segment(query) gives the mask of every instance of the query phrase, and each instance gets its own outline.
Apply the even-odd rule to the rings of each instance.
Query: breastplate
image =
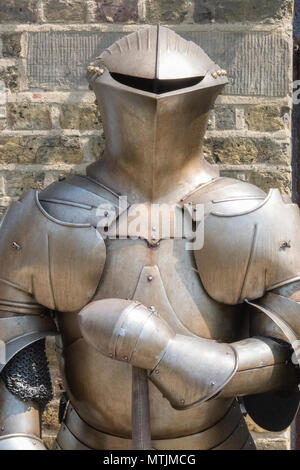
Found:
[[[240,336],[241,315],[238,307],[225,306],[217,303],[208,296],[203,288],[194,262],[193,253],[185,249],[184,240],[162,240],[158,246],[150,248],[144,240],[106,240],[107,254],[105,268],[93,300],[104,298],[125,298],[138,300],[147,306],[154,306],[177,333],[192,336],[199,336],[220,341],[230,342]],[[101,431],[127,438],[131,437],[131,365],[112,361],[91,349],[81,337],[77,321],[77,314],[59,314],[59,321],[63,339],[63,350],[61,356],[61,367],[68,393],[74,406],[81,417],[92,426]],[[189,410],[179,411],[172,408],[167,399],[150,382],[149,386],[151,417],[151,426],[154,439],[165,439],[197,433],[215,424],[224,415],[231,405],[233,399],[214,399]]]

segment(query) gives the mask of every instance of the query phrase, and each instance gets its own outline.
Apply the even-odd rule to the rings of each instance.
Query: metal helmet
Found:
[[[91,79],[92,75],[102,75],[106,68],[114,79],[120,83],[142,90],[159,94],[197,85],[201,87],[213,87],[227,84],[227,72],[214,63],[201,48],[194,43],[184,39],[173,31],[165,27],[159,25],[141,29],[124,37],[114,43],[99,56],[94,63],[88,67],[88,78]]]
[[[191,41],[187,41],[170,29],[160,26],[151,26],[137,31],[118,40],[101,54],[88,68],[87,76],[90,86],[94,90],[100,107],[105,136],[105,147],[104,156],[108,162],[124,159],[132,163],[143,160],[144,166],[154,181],[153,168],[160,174],[168,168],[176,162],[180,171],[181,166],[188,160],[202,157],[203,138],[208,125],[209,113],[214,104],[216,98],[227,82],[227,73],[212,61],[201,48]],[[92,164],[87,171],[91,175],[100,168]]]

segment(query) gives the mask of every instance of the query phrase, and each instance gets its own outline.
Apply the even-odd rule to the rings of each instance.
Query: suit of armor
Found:
[[[38,192],[31,190],[9,208],[2,222],[0,233],[0,336],[5,352],[1,365],[0,398],[0,449],[44,449],[40,434],[40,414],[52,395],[44,348],[44,338],[56,334],[56,348],[67,399],[61,411],[61,426],[56,442],[56,449],[120,449],[143,448],[166,449],[255,449],[237,398],[242,396],[245,409],[259,425],[274,431],[286,428],[292,421],[299,404],[297,343],[300,333],[300,210],[275,189],[266,194],[251,184],[220,176],[216,168],[205,161],[202,148],[211,109],[227,81],[226,72],[211,61],[201,48],[163,27],[150,27],[138,31],[116,42],[88,67],[88,79],[100,106],[107,146],[101,159],[88,167],[85,175],[72,175]],[[153,221],[150,208],[172,207],[172,217],[181,217],[187,227],[179,237],[175,228],[168,230],[162,216]],[[196,244],[198,229],[202,229],[203,243]],[[133,223],[138,212],[139,224]]]

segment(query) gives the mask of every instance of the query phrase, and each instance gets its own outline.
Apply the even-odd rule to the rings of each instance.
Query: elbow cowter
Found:
[[[179,409],[189,408],[209,399],[215,395],[226,385],[236,372],[238,364],[236,351],[232,346],[193,336],[177,335],[152,307],[147,308],[139,302],[119,299],[105,299],[93,302],[82,309],[79,315],[80,329],[85,340],[102,354],[113,359],[129,363],[133,366],[149,370],[149,378],[170,402],[173,407]]]

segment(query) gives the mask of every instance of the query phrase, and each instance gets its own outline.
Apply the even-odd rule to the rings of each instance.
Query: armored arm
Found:
[[[45,448],[40,438],[41,434],[40,425],[42,412],[45,406],[52,398],[52,389],[45,349],[45,337],[55,333],[55,326],[45,309],[37,304],[32,297],[15,286],[0,279],[0,286],[0,415],[0,450],[21,449],[41,450]]]
[[[67,210],[60,199],[57,210],[56,202],[50,210],[44,201],[40,202],[38,193],[32,190],[24,194],[20,200],[12,204],[2,221],[0,231],[0,355],[0,422],[0,449],[45,448],[40,440],[40,415],[46,403],[51,399],[52,393],[44,345],[44,340],[47,336],[57,334],[56,326],[51,313],[79,311],[93,296],[103,269],[105,258],[105,244],[90,222],[85,220],[90,212],[90,206],[75,203],[73,192],[83,194],[86,202],[87,194],[68,184],[61,189],[55,186],[54,193],[59,192],[61,199],[67,198]]]
[[[0,377],[0,450],[44,450],[45,446],[41,440],[41,415],[45,405],[52,399],[52,389],[45,349],[45,337],[55,334],[56,328],[48,309],[37,303],[33,294],[34,286],[34,279],[30,272],[29,258],[33,261],[36,253],[30,245],[30,239],[25,243],[26,232],[29,232],[22,218],[14,217],[14,207],[12,207],[5,216],[0,229]],[[19,236],[22,230],[23,236]],[[29,218],[26,223],[30,224]],[[27,282],[23,283],[24,278]]]
[[[287,379],[286,386],[297,381],[286,372],[286,362],[290,357],[290,349],[274,340],[255,338],[231,344],[220,343],[202,338],[175,334],[166,322],[154,311],[137,302],[118,299],[104,299],[90,304],[81,311],[79,316],[82,333],[86,340],[103,354],[110,358],[129,363],[140,368],[148,369],[150,379],[176,409],[186,409],[211,398],[227,387],[227,396],[234,396],[246,393],[248,385],[256,393],[275,389]],[[240,377],[241,371],[252,369],[254,374],[248,378]],[[257,386],[256,379],[260,379]]]
[[[277,386],[273,391],[264,387],[265,380],[262,376],[268,369],[260,366],[261,353],[259,349],[252,348],[248,350],[248,356],[257,367],[254,380],[252,369],[240,371],[222,392],[230,394],[235,391],[239,394],[247,394],[244,398],[246,409],[257,424],[272,431],[278,431],[288,426],[296,413],[299,402],[298,376],[299,372],[298,366],[299,356],[296,346],[299,339],[299,324],[300,314],[298,289],[296,285],[300,278],[300,215],[299,208],[286,198],[281,196],[278,190],[271,190],[267,196],[251,195],[251,188],[240,183],[235,195],[214,195],[211,201],[212,209],[205,221],[205,241],[203,249],[195,252],[195,257],[201,281],[209,295],[216,301],[231,305],[242,304],[247,307],[243,309],[245,321],[249,320],[249,337],[261,337],[263,341],[277,342],[283,348],[293,347],[287,358],[287,363],[283,375],[279,374]],[[270,375],[270,383],[276,378],[276,371],[280,369],[278,364]]]

